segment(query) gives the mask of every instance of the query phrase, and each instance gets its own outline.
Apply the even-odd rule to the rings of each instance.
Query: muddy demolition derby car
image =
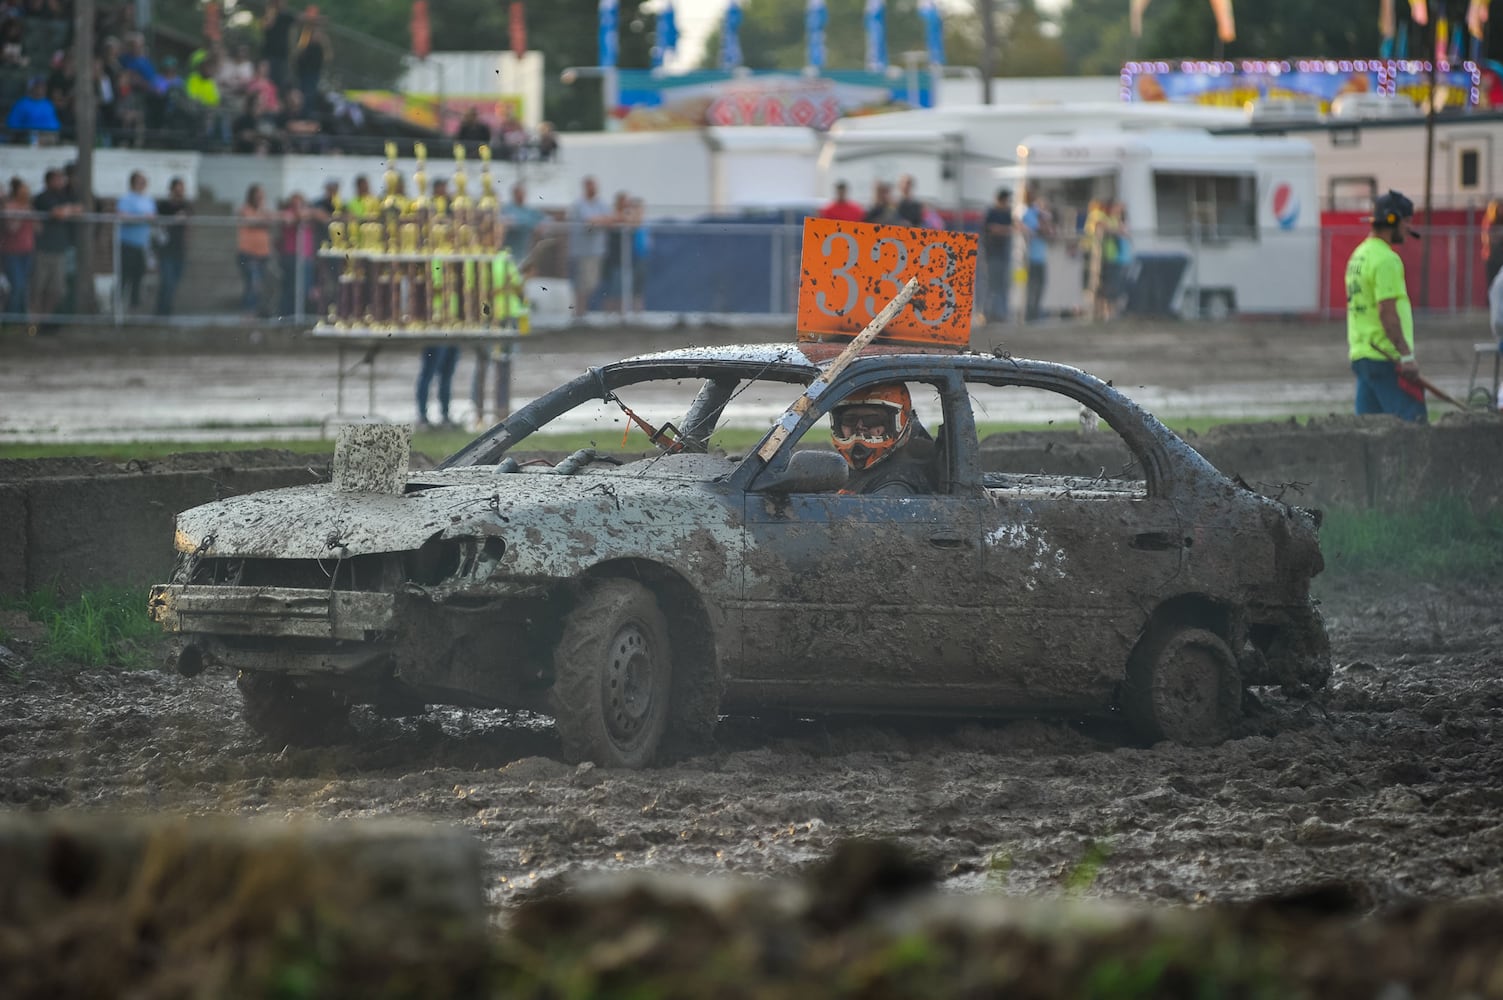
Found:
[[[526,406],[432,470],[407,475],[405,449],[392,448],[387,491],[357,490],[337,481],[225,499],[178,515],[176,580],[151,591],[152,616],[180,638],[179,671],[191,675],[211,666],[238,670],[248,723],[279,742],[321,738],[355,702],[400,714],[434,704],[531,709],[554,716],[567,758],[629,768],[648,764],[666,737],[707,735],[722,713],[770,711],[991,715],[1123,713],[1142,739],[1203,743],[1223,737],[1238,718],[1245,685],[1320,686],[1328,674],[1328,644],[1308,584],[1322,568],[1315,515],[1235,485],[1151,415],[1100,379],[1058,364],[878,343],[823,383],[840,345],[812,343],[673,351],[596,367]],[[905,497],[847,492],[848,463],[829,447],[828,414],[848,395],[897,382],[909,388],[935,491]],[[1028,393],[1098,419],[1121,440],[1125,464],[1090,478],[984,466],[977,422]],[[533,433],[583,429],[651,437],[651,453],[625,462],[591,446],[552,462],[516,458]],[[718,446],[722,425],[768,419],[812,383],[821,390],[783,412],[761,444],[737,455]]]
[[[553,715],[567,757],[632,768],[650,763],[665,737],[698,743],[725,712],[790,711],[980,715],[1124,713],[1145,741],[1211,742],[1231,730],[1247,684],[1321,685],[1329,672],[1326,634],[1309,598],[1309,580],[1322,569],[1315,514],[1262,497],[1228,480],[1164,426],[1109,385],[1071,367],[967,352],[977,249],[974,235],[811,219],[804,224],[795,344],[674,351],[597,367],[532,402],[430,471],[408,475],[408,429],[376,425],[342,430],[333,482],[226,499],[178,515],[176,580],[152,590],[152,616],[180,638],[178,670],[191,675],[212,666],[237,670],[248,723],[279,742],[315,741],[338,729],[352,702],[404,714],[434,703],[528,709]],[[1091,415],[1119,437],[1120,466],[1081,478],[1044,464],[984,461],[977,426],[1020,408],[1025,412]],[[594,443],[645,433],[650,452],[628,462],[590,445],[550,463],[520,450],[538,432],[589,432]],[[855,477],[822,422],[856,399],[898,401],[886,423],[851,407],[840,448],[904,424],[904,444],[874,443]],[[902,462],[908,495],[872,490],[881,462]],[[728,453],[727,428],[772,425],[746,453]]]

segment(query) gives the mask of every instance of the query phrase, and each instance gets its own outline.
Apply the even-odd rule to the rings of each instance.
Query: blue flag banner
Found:
[[[806,36],[807,56],[806,65],[815,72],[823,71],[826,63],[826,31],[828,15],[825,0],[808,0],[806,12]]]
[[[931,67],[937,68],[945,66],[943,21],[942,14],[938,7],[936,0],[919,0],[918,12],[923,22],[928,57]]]
[[[743,15],[741,7],[741,0],[730,0],[723,23],[722,36],[721,69],[732,70],[741,66],[743,61],[739,32]]]
[[[598,15],[598,65],[602,67],[614,67],[618,64],[619,51],[618,28],[618,0],[599,0]]]
[[[678,36],[675,11],[670,2],[657,16],[655,31],[655,42],[652,52],[652,64],[655,69],[661,69],[667,56],[676,51]]]
[[[885,70],[888,64],[885,31],[885,0],[866,0],[864,19],[866,31],[866,67],[868,71],[877,72]]]

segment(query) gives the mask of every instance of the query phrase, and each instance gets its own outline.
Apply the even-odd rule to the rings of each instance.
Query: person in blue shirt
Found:
[[[511,190],[511,203],[501,208],[500,216],[503,227],[504,247],[511,252],[513,258],[520,266],[528,257],[533,247],[538,229],[547,219],[541,210],[528,203],[525,185],[518,181]]]
[[[1025,320],[1032,323],[1042,317],[1041,304],[1047,276],[1047,261],[1048,241],[1054,236],[1054,224],[1046,203],[1033,187],[1028,187],[1024,193],[1025,208],[1020,221],[1026,240],[1027,275]]]
[[[55,137],[60,130],[59,119],[55,108],[46,95],[46,80],[38,75],[30,80],[26,94],[15,102],[6,118],[6,127],[13,133],[47,133]]]
[[[121,293],[126,303],[132,308],[139,307],[141,286],[147,269],[147,255],[153,220],[157,214],[157,202],[146,194],[147,180],[145,174],[138,170],[129,175],[129,191],[117,201],[116,212],[123,218],[119,225],[119,239],[121,250]]]

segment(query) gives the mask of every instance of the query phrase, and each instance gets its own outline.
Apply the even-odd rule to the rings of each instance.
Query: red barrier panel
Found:
[[[1425,236],[1423,240],[1407,240],[1396,249],[1405,263],[1407,284],[1411,300],[1417,310],[1426,300],[1422,294],[1422,255],[1427,244],[1430,252],[1428,309],[1442,311],[1486,308],[1487,300],[1484,263],[1481,252],[1481,211],[1477,209],[1436,210],[1428,222],[1420,212],[1413,225]],[[1370,226],[1363,212],[1321,212],[1321,222],[1325,267],[1323,304],[1336,314],[1345,312],[1345,266],[1353,250],[1369,234]]]

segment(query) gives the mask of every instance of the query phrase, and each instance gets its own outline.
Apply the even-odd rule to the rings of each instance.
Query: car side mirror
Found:
[[[785,469],[779,472],[765,474],[755,484],[756,489],[763,492],[778,494],[832,492],[843,489],[848,480],[849,468],[846,459],[836,452],[816,449],[805,449],[793,452]]]

